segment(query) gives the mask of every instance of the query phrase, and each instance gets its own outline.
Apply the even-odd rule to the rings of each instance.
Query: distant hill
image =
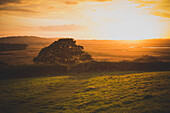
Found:
[[[12,36],[10,37],[1,37],[0,39],[0,43],[19,43],[33,45],[38,44],[42,44],[42,45],[51,43],[51,42],[59,39],[55,38],[44,38],[33,36]]]
[[[170,47],[170,39],[146,39],[144,40],[132,40],[134,41],[128,40],[77,40],[77,43],[80,44],[85,45],[83,46],[88,45],[101,45],[105,44],[110,45],[118,46],[122,47],[122,43],[124,46],[128,46],[145,47]],[[0,43],[17,43],[32,44],[30,45],[36,44],[40,44],[44,45],[52,43],[52,42],[57,40],[60,38],[49,38],[33,36],[12,36],[8,37],[1,37],[0,39]]]
[[[29,46],[27,44],[23,44],[13,43],[0,43],[0,51],[10,51],[23,50],[27,48]]]

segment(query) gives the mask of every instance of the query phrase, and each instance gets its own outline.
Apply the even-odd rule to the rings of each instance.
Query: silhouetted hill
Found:
[[[170,39],[147,39],[143,40],[77,40],[77,43],[90,45],[104,45],[102,44],[112,45],[121,47],[122,45],[124,46],[128,46],[145,47],[170,47]],[[59,39],[60,38],[49,38],[33,36],[12,36],[8,37],[1,37],[0,39],[0,43],[16,43],[33,44],[37,44],[35,43],[42,44],[48,44]]]
[[[29,46],[27,44],[23,44],[13,43],[0,43],[0,51],[13,51],[20,50],[24,50]]]
[[[11,36],[9,37],[4,37],[0,38],[0,43],[17,43],[28,44],[32,45],[36,44],[40,44],[45,45],[43,44],[48,44],[53,41],[58,40],[57,38],[44,38],[33,36]]]
[[[113,47],[118,47],[122,48],[120,47],[126,48],[127,46],[140,47],[170,47],[170,39],[146,39],[144,40],[77,40],[77,43],[80,44],[89,45],[87,46],[96,45],[108,45],[112,47],[115,46]],[[29,36],[12,36],[8,37],[1,37],[0,39],[0,43],[17,43],[32,44],[30,45],[35,44],[49,44],[53,42],[54,41],[58,40],[60,38],[47,38],[43,37]]]

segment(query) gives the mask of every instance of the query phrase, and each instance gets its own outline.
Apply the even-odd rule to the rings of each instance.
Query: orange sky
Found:
[[[170,0],[0,0],[0,37],[5,36],[27,35],[31,35],[45,37],[74,37],[77,39],[97,39],[128,40],[146,39],[155,38],[170,38]]]

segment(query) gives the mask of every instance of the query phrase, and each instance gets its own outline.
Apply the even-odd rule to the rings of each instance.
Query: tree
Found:
[[[91,61],[93,60],[90,54],[89,54],[82,50],[84,49],[83,46],[77,45],[75,40],[71,38],[63,38],[56,41],[52,43],[52,44],[47,47],[43,48],[38,55],[38,56],[33,59],[33,62],[37,64],[58,64],[73,64],[78,63]]]

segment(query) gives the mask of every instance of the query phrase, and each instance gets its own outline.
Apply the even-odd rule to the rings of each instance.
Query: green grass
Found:
[[[120,113],[166,113],[170,112],[170,104],[169,106],[170,98],[170,71],[168,72],[127,72],[93,73],[69,74],[64,76],[50,77],[46,77],[30,78],[20,79],[0,80],[0,113],[54,113],[58,113],[62,112],[67,113],[103,113],[111,113],[115,112]]]

